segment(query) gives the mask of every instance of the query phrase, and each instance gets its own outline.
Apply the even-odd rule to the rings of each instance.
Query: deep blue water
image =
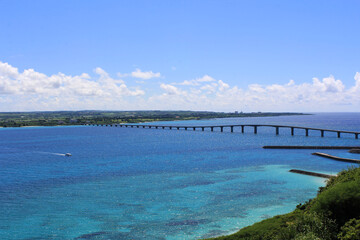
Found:
[[[318,188],[325,184],[322,179],[287,172],[292,168],[335,174],[351,165],[311,155],[314,150],[263,150],[262,145],[360,145],[359,139],[355,140],[353,135],[343,134],[339,140],[335,134],[327,133],[322,139],[319,132],[310,132],[310,137],[305,137],[304,131],[297,130],[292,137],[289,130],[281,129],[278,137],[272,128],[259,128],[256,136],[249,127],[242,135],[237,128],[234,133],[226,132],[194,131],[80,126],[68,127],[0,128],[0,239],[194,239],[228,234],[262,219],[291,211],[297,204],[315,196]],[[218,119],[180,122],[166,122],[160,124],[199,125],[236,124],[247,123],[277,124],[360,131],[360,113],[325,113],[312,115],[257,118]],[[359,155],[348,153],[344,150],[321,150],[329,154],[360,159]],[[73,157],[63,157],[66,152],[72,153]]]

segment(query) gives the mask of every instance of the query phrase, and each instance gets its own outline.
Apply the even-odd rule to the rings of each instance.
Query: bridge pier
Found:
[[[105,124],[94,123],[90,124],[83,124],[89,126],[115,127],[138,128],[146,128],[165,129],[169,128],[170,130],[177,127],[177,131],[184,127],[184,130],[188,130],[188,127],[194,131],[198,130],[196,129],[201,127],[201,131],[205,131],[205,128],[210,128],[211,132],[213,132],[215,128],[220,128],[220,132],[224,132],[224,128],[230,128],[230,132],[233,133],[235,127],[241,127],[241,132],[244,133],[245,131],[245,127],[253,127],[254,134],[257,134],[258,127],[271,127],[275,128],[275,134],[278,135],[280,134],[280,128],[290,128],[292,137],[294,134],[295,129],[301,129],[305,130],[305,136],[308,137],[309,135],[309,130],[320,131],[321,138],[325,136],[325,132],[333,132],[337,134],[337,138],[341,138],[341,134],[345,133],[350,134],[354,134],[355,139],[359,139],[360,132],[336,130],[319,128],[298,127],[294,126],[276,125],[268,125],[254,124],[232,125],[224,125],[202,126],[169,126],[147,125],[135,124],[137,125],[120,123],[116,124]]]

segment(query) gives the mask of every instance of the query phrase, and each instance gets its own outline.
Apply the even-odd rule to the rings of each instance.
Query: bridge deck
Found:
[[[232,133],[235,127],[241,127],[241,131],[244,132],[244,127],[250,127],[254,128],[254,132],[256,135],[258,127],[272,127],[276,129],[276,134],[279,135],[279,128],[286,128],[291,129],[291,135],[294,135],[294,129],[300,129],[305,130],[307,136],[308,136],[309,130],[314,131],[321,131],[321,137],[324,137],[324,132],[333,132],[337,133],[338,139],[342,133],[349,134],[354,134],[357,140],[360,132],[355,131],[337,130],[331,129],[315,128],[309,127],[293,126],[283,125],[261,124],[246,124],[224,125],[199,125],[195,126],[183,125],[163,125],[141,124],[100,124],[102,126],[106,125],[119,127],[144,128],[154,128],[159,129],[157,128],[168,129],[186,129],[184,130],[191,129],[195,130],[200,129],[205,130],[203,129],[210,128],[212,132],[216,128],[220,128],[221,132],[222,132],[224,128],[230,128]],[[99,124],[93,124],[98,126]]]
[[[302,129],[307,130],[305,129],[312,130],[322,131],[331,132],[336,132],[347,133],[356,134],[354,133],[360,134],[360,132],[352,131],[339,130],[327,129],[318,128],[304,127],[295,126],[279,125],[256,124],[249,124],[229,125],[210,125],[198,126],[172,125],[149,125],[129,124],[124,124],[122,125],[133,126],[141,126],[150,127],[148,126],[161,128],[163,127],[168,128],[170,127],[175,128],[179,127],[180,128],[212,128],[210,127],[216,128],[225,127],[223,128],[230,127],[243,127],[241,126],[248,127],[272,127],[287,128]]]

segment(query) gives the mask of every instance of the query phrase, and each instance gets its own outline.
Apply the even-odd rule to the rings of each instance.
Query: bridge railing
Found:
[[[327,129],[307,127],[295,126],[282,125],[260,124],[247,124],[225,125],[212,125],[196,126],[174,125],[163,125],[141,124],[92,124],[95,126],[125,127],[128,128],[147,128],[152,129],[150,128],[161,129],[175,129],[179,130],[182,129],[186,130],[191,129],[194,131],[197,129],[201,129],[203,131],[206,129],[210,129],[210,131],[214,131],[214,129],[220,129],[220,132],[223,132],[225,128],[229,128],[230,132],[234,132],[234,128],[240,128],[242,133],[246,132],[245,131],[245,127],[249,127],[253,128],[254,134],[257,134],[259,127],[270,127],[275,128],[275,134],[278,135],[280,134],[279,129],[282,128],[287,128],[291,130],[291,135],[294,135],[294,130],[297,129],[305,130],[305,136],[309,136],[309,131],[320,131],[322,137],[324,137],[325,132],[332,132],[337,133],[337,137],[340,138],[342,133],[347,134],[352,134],[356,137],[354,138],[358,140],[360,132],[352,131],[341,130]]]

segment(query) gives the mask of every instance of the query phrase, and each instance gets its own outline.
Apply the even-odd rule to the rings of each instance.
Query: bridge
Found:
[[[304,130],[305,136],[309,136],[309,131],[316,131],[320,132],[321,137],[324,137],[325,132],[330,132],[337,133],[337,137],[340,138],[342,134],[347,134],[354,135],[356,140],[357,138],[358,140],[360,132],[352,131],[335,130],[329,129],[316,128],[293,126],[279,125],[257,124],[251,124],[229,125],[202,126],[187,126],[165,125],[155,125],[133,124],[89,124],[87,125],[98,126],[118,127],[133,128],[164,129],[191,130],[196,131],[197,129],[205,132],[205,129],[210,129],[213,133],[214,129],[219,129],[221,133],[226,129],[230,131],[230,132],[234,132],[235,127],[241,129],[241,133],[245,133],[245,128],[252,128],[254,134],[257,134],[258,128],[263,127],[270,127],[275,129],[275,134],[278,135],[280,134],[280,129],[283,128],[290,130],[291,135],[294,135],[295,128],[296,129]]]

